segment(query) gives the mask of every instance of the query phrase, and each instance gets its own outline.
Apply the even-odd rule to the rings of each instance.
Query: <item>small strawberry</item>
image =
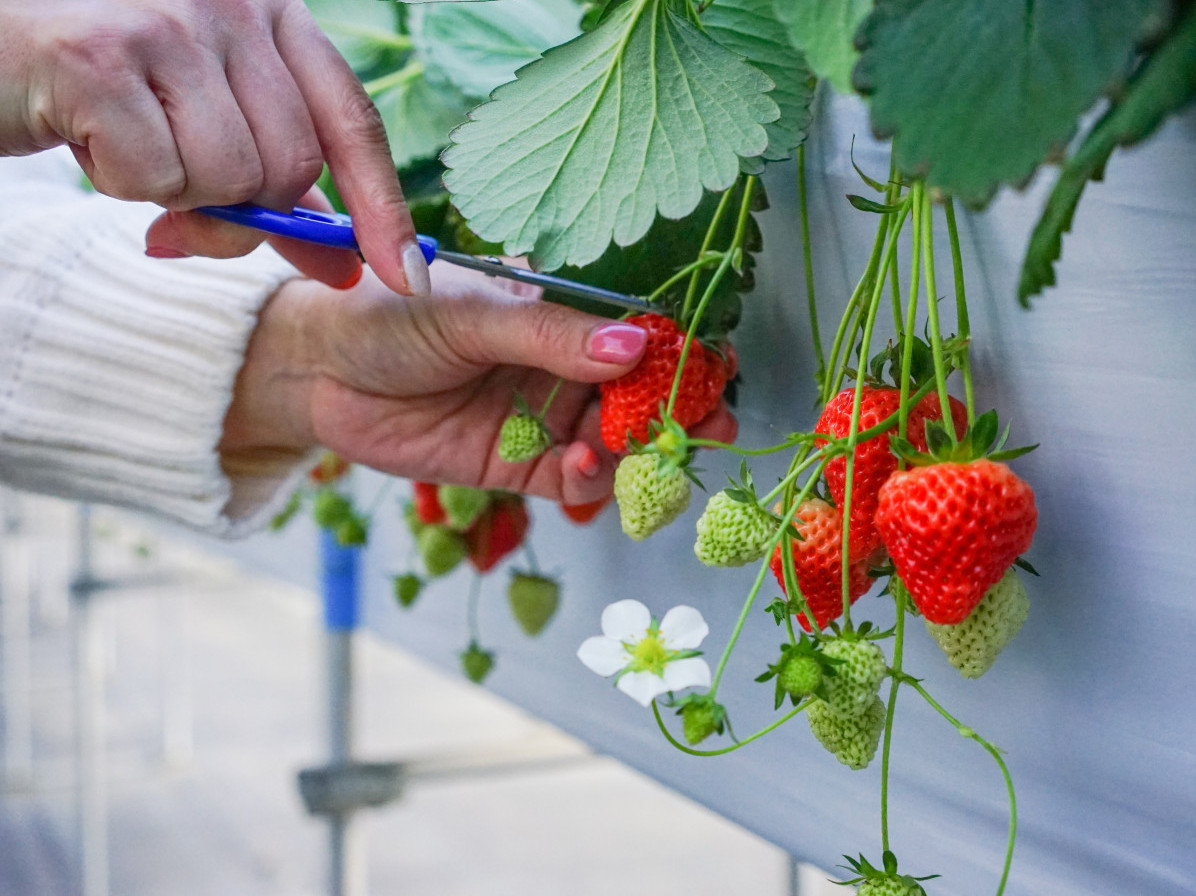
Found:
[[[689,745],[696,745],[714,733],[722,734],[728,725],[725,707],[718,703],[708,694],[691,694],[679,700],[677,713],[682,717],[684,738]]]
[[[542,420],[535,416],[526,414],[515,414],[507,418],[501,428],[497,455],[504,461],[510,463],[522,463],[540,456],[552,446],[552,439]]]
[[[952,625],[938,625],[930,622],[926,623],[928,631],[947,656],[949,662],[967,678],[978,678],[989,669],[1002,649],[1015,637],[1029,614],[1030,602],[1025,590],[1012,566],[997,583],[989,589],[973,610],[962,622]]]
[[[704,565],[720,567],[736,567],[757,560],[765,554],[778,526],[776,519],[758,503],[750,476],[745,463],[741,468],[742,485],[733,480],[731,489],[721,491],[711,496],[702,515],[697,522],[697,538],[694,548],[696,556]]]
[[[823,641],[822,650],[824,656],[837,661],[826,683],[826,704],[832,712],[841,717],[858,716],[867,710],[876,696],[887,671],[884,655],[879,646],[873,642],[862,638],[841,636]]]
[[[554,580],[544,576],[525,572],[515,572],[508,586],[507,595],[512,614],[522,630],[529,636],[538,635],[556,612],[559,602],[559,584]]]
[[[331,488],[324,488],[316,492],[313,503],[313,516],[316,523],[322,528],[334,530],[341,522],[352,517],[354,513],[354,507],[351,499]]]
[[[658,471],[658,457],[653,454],[637,454],[624,457],[616,468],[614,484],[614,495],[618,504],[623,531],[634,540],[643,540],[672,521],[688,507],[691,491],[690,482],[683,471],[677,469]]]
[[[983,458],[964,463],[946,462],[895,472],[881,489],[875,521],[896,570],[926,621],[937,624],[957,624],[966,619],[990,587],[998,582],[1016,558],[1030,546],[1038,519],[1032,489],[1006,466]]]
[[[502,495],[494,499],[491,505],[465,534],[470,564],[480,573],[485,573],[522,544],[531,522],[523,499],[516,495]]]
[[[857,444],[854,453],[853,478],[850,523],[851,555],[859,557],[867,557],[882,544],[873,520],[880,487],[898,467],[898,457],[890,450],[890,437],[898,431],[894,428]],[[900,392],[897,388],[866,385],[862,388],[857,432],[863,432],[877,425],[897,412],[900,406]],[[825,407],[814,430],[840,438],[849,435],[855,389],[849,388],[838,393]],[[907,428],[907,438],[919,450],[926,450],[925,423],[943,418],[937,395],[931,394],[924,397],[910,412]],[[845,502],[847,457],[841,455],[830,459],[825,468],[827,486],[837,506]],[[966,407],[956,399],[951,398],[952,413],[957,435],[962,434],[967,424]],[[815,445],[827,444],[825,439],[816,439]]]
[[[392,577],[392,588],[395,599],[404,608],[410,607],[418,597],[423,587],[423,580],[417,575],[413,573],[405,573]]]
[[[467,648],[458,655],[464,673],[471,682],[480,684],[488,675],[494,666],[494,654],[481,648],[476,642],[471,641]]]
[[[601,384],[601,430],[603,441],[612,452],[622,452],[628,449],[628,435],[642,443],[650,439],[650,421],[660,421],[661,406],[668,401],[686,333],[672,320],[659,314],[649,313],[629,317],[626,322],[644,328],[649,333],[645,353],[637,366],[627,374]],[[687,428],[697,423],[717,406],[728,379],[729,365],[723,357],[694,339],[690,346],[672,415],[681,426]]]
[[[416,545],[429,576],[436,577],[448,574],[465,558],[468,552],[468,546],[463,536],[442,525],[437,524],[425,526],[416,537]]]
[[[339,546],[360,546],[365,545],[368,539],[368,520],[355,514],[340,521],[334,528],[334,534]]]
[[[480,517],[490,504],[491,496],[487,490],[467,486],[443,484],[437,488],[438,500],[445,513],[445,523],[455,531],[463,532],[469,529]]]
[[[444,509],[441,505],[438,494],[438,486],[434,483],[415,481],[413,485],[413,502],[416,516],[422,524],[439,524],[444,523],[446,518]]]
[[[806,711],[807,719],[812,732],[822,745],[843,764],[857,770],[865,768],[874,756],[884,727],[885,707],[879,696],[874,696],[861,713],[853,716],[842,716],[833,711],[825,701],[815,700]]]
[[[563,503],[559,505],[562,512],[568,519],[577,524],[581,525],[590,524],[605,508],[612,497],[609,496],[595,501],[571,505]]]
[[[885,850],[882,869],[877,869],[861,855],[857,860],[846,856],[849,863],[848,870],[856,875],[843,883],[849,885],[858,885],[855,896],[925,896],[925,890],[919,881],[929,880],[939,875],[931,875],[917,878],[898,872],[896,856],[890,851]]]
[[[348,471],[351,465],[333,451],[325,451],[316,465],[309,471],[308,476],[309,481],[317,485],[326,485],[341,479]]]
[[[819,630],[842,613],[841,572],[842,520],[837,509],[822,499],[810,498],[801,504],[794,518],[794,526],[802,540],[792,540],[792,552],[797,583],[806,604],[813,612]],[[869,589],[872,581],[868,575],[866,561],[851,563],[849,583],[850,601],[854,601]],[[781,586],[785,588],[782,551],[785,541],[776,546],[769,565]],[[811,630],[805,612],[799,612],[797,619],[806,632]],[[788,595],[792,601],[796,595]]]
[[[778,674],[778,681],[782,689],[791,696],[796,697],[808,696],[818,689],[824,678],[822,664],[813,656],[792,655],[787,657]]]
[[[776,680],[774,707],[779,709],[787,696],[795,706],[804,697],[812,695],[825,696],[824,684],[829,669],[833,668],[832,663],[821,652],[815,642],[803,633],[798,643],[785,643],[781,645],[779,659],[768,667],[767,671],[756,678],[756,682],[764,682],[775,676]],[[781,601],[783,608],[776,611],[782,620],[788,611],[785,602]]]

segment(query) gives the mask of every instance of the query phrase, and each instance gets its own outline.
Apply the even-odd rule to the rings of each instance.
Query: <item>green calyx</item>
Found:
[[[898,869],[897,858],[891,850],[884,850],[881,868],[876,868],[862,854],[855,858],[844,855],[847,864],[842,866],[855,876],[841,883],[846,886],[857,886],[857,896],[925,896],[925,891],[920,882],[937,878],[939,874],[916,877],[901,874]]]
[[[1034,450],[1038,444],[1010,449],[1003,448],[1009,436],[1008,428],[1000,434],[996,410],[991,410],[977,418],[960,439],[954,438],[946,424],[941,420],[931,421],[926,424],[927,452],[920,452],[906,439],[895,437],[891,439],[891,448],[901,459],[914,466],[927,466],[939,463],[968,463],[975,460],[986,459],[993,461],[1002,461],[1014,459]]]

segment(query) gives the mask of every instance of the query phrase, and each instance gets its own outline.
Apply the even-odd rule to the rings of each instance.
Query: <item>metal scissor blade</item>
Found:
[[[436,257],[450,263],[486,273],[490,275],[534,285],[554,292],[641,312],[653,310],[653,306],[642,298],[629,295],[506,264],[497,258],[477,256],[439,249]]]

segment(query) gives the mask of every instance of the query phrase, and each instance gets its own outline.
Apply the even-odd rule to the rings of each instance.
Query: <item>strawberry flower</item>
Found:
[[[603,677],[616,676],[616,687],[646,707],[659,695],[689,687],[708,687],[711,681],[710,668],[696,650],[710,629],[697,609],[687,606],[674,607],[659,621],[652,616],[645,605],[632,598],[609,604],[601,614],[602,635],[590,637],[583,642],[576,654],[585,666]]]

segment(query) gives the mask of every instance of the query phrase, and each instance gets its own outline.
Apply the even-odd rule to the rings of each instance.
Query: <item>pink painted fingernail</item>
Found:
[[[647,331],[633,324],[619,323],[612,323],[600,326],[592,332],[587,348],[587,354],[592,360],[616,363],[625,363],[636,359],[642,354],[648,337]]]
[[[601,468],[600,458],[592,448],[587,447],[585,453],[579,458],[577,466],[582,475],[588,478],[594,478],[599,472]]]
[[[160,246],[148,246],[145,251],[146,256],[157,259],[176,259],[190,257],[188,253],[177,250],[172,248]]]

